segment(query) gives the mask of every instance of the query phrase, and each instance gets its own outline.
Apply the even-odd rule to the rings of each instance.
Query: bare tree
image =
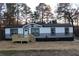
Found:
[[[69,3],[60,3],[56,6],[58,6],[57,9],[57,13],[58,13],[57,17],[60,19],[64,18],[65,22],[66,24],[66,22],[68,19],[67,20],[67,15],[64,15],[68,13],[66,12],[69,12],[70,7],[71,9],[71,4]]]
[[[16,5],[15,7],[16,3],[6,3],[7,10],[8,11],[4,13],[4,16],[6,20],[6,24],[9,26],[14,26],[15,24],[14,25],[15,21],[15,13]]]
[[[49,5],[47,5],[44,3],[40,3],[36,8],[37,13],[39,14],[39,18],[41,22],[44,22],[44,19],[46,19],[48,23],[48,20],[52,15],[51,9]]]
[[[18,3],[16,7],[16,13],[17,19],[22,19],[23,17],[26,21],[24,22],[27,23],[28,17],[31,21],[30,17],[31,19],[31,13],[32,13],[30,9],[31,8],[26,5],[27,4],[22,3]]]

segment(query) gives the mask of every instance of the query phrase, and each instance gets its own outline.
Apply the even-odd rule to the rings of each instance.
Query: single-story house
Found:
[[[24,37],[29,34],[33,34],[37,40],[47,40],[45,41],[52,40],[73,40],[74,39],[73,30],[73,26],[69,24],[41,24],[32,23],[18,27],[13,28],[11,27],[6,27],[5,30],[5,39],[11,39],[12,37],[11,36],[16,33],[17,34],[23,35]]]

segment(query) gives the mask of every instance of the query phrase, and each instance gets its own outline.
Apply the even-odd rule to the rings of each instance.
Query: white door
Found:
[[[24,29],[24,36],[27,36],[28,34],[28,29]]]

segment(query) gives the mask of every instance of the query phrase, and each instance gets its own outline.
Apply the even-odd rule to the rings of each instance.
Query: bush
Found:
[[[30,41],[28,42],[35,42],[36,41],[35,37],[31,34],[27,35],[27,38],[26,39]]]

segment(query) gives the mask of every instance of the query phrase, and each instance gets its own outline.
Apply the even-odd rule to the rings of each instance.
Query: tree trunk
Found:
[[[18,28],[18,18],[17,21],[17,25],[16,25]]]
[[[49,18],[47,14],[47,19],[46,21],[47,23]]]
[[[44,10],[42,8],[42,24],[43,22],[44,14]]]
[[[77,28],[78,26],[78,18],[77,20]]]
[[[26,25],[27,23],[27,18],[26,20]]]
[[[66,22],[66,17],[65,19],[65,24]]]
[[[78,18],[77,20],[77,31],[78,31]],[[78,33],[78,32],[77,32],[77,33]]]
[[[71,17],[71,21],[73,28],[73,35],[74,33],[74,28],[73,19]]]

